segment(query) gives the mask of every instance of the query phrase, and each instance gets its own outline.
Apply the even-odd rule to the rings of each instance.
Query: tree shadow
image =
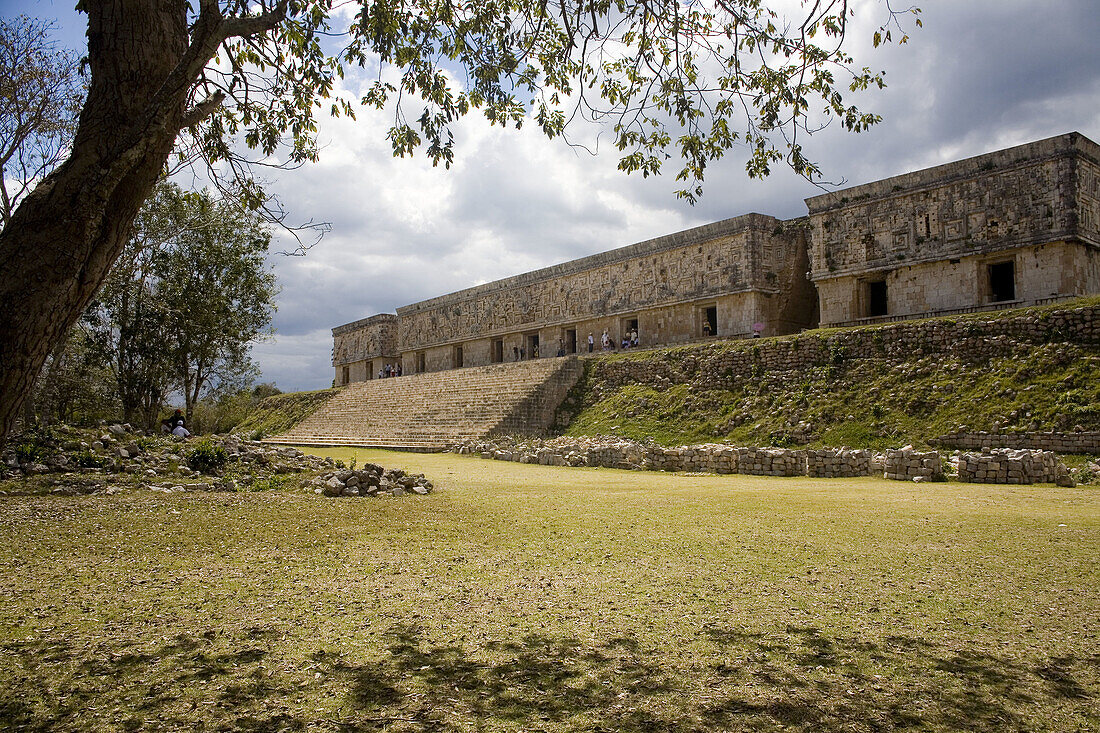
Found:
[[[145,648],[77,647],[60,640],[10,643],[0,647],[20,672],[14,675],[7,668],[8,682],[0,693],[0,729],[27,731],[84,730],[210,729],[209,722],[217,721],[217,730],[254,731],[301,730],[306,722],[273,707],[271,702],[289,696],[292,691],[283,680],[274,680],[261,669],[272,631],[256,627],[246,631],[244,638],[227,638],[211,630],[197,636],[182,633],[162,644]],[[209,691],[210,709],[198,717],[194,701],[187,703],[188,692],[200,688]]]
[[[761,634],[714,626],[702,630],[712,646],[708,659],[721,659],[705,667],[680,671],[662,663],[660,655],[629,636],[586,645],[576,639],[534,634],[517,640],[493,643],[475,659],[458,646],[435,646],[414,626],[392,628],[383,657],[367,665],[332,664],[332,673],[343,677],[357,713],[339,722],[343,731],[376,730],[400,724],[402,730],[435,731],[473,730],[492,724],[515,730],[534,728],[631,732],[741,730],[868,731],[933,729],[979,731],[1029,730],[1035,724],[1021,713],[1032,706],[1091,700],[1092,694],[1076,676],[1082,672],[1094,681],[1100,668],[1097,659],[1054,658],[1037,667],[973,649],[957,651],[920,639],[891,636],[878,643],[825,634],[816,628],[791,626],[778,633]]]
[[[35,731],[182,729],[200,731],[289,731],[313,728],[346,731],[576,730],[633,733],[716,731],[860,731],[915,730],[1021,731],[1043,726],[1052,709],[1095,717],[1100,655],[1077,658],[1065,655],[1026,662],[976,649],[895,635],[873,642],[798,625],[761,633],[711,624],[699,630],[692,653],[665,660],[660,651],[629,635],[589,641],[551,633],[491,642],[476,650],[432,641],[431,635],[414,625],[397,625],[381,637],[382,652],[369,659],[351,661],[351,650],[318,650],[306,659],[276,659],[274,632],[257,627],[235,636],[213,631],[179,635],[160,644],[76,647],[57,640],[0,645],[5,683],[0,693],[0,729]],[[313,702],[334,700],[331,720],[302,710],[303,694]]]

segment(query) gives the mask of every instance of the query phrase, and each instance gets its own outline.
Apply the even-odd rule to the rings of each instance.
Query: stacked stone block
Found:
[[[945,356],[976,361],[1012,356],[1035,345],[1050,343],[1100,344],[1100,306],[1091,305],[1073,308],[992,318],[971,317],[948,320],[897,323],[879,327],[854,329],[828,335],[812,333],[757,341],[732,342],[722,348],[711,344],[679,349],[666,356],[658,352],[648,359],[598,360],[590,364],[600,383],[611,389],[627,385],[644,384],[660,391],[680,383],[694,383],[703,388],[716,388],[756,378],[762,372],[796,373],[822,365],[857,359],[880,359],[886,362],[907,363],[917,356]]]
[[[1022,484],[1058,482],[1060,474],[1069,474],[1053,452],[1036,450],[988,449],[980,453],[963,453],[958,458],[958,479],[964,482]]]
[[[775,448],[749,448],[737,448],[738,458],[738,473],[754,475],[785,476],[798,476],[806,474],[806,456],[804,451]]]
[[[705,444],[704,445],[669,448],[652,447],[649,451],[649,466],[655,470],[674,471],[705,472],[725,474],[736,473],[738,469],[738,454],[737,449],[727,445]]]
[[[622,469],[783,476],[808,476],[817,478],[870,476],[882,471],[887,479],[918,481],[945,481],[943,463],[938,452],[918,452],[909,447],[880,454],[869,450],[843,448],[798,450],[775,448],[741,447],[720,444],[668,447],[621,438],[599,437],[561,437],[544,440],[532,439],[518,442],[510,437],[460,442],[450,447],[454,453],[479,455],[485,459],[548,465],[601,467]],[[995,483],[1057,483],[1062,486],[1074,486],[1068,470],[1053,452],[996,450],[975,454],[962,453],[958,459],[959,481]]]
[[[945,480],[940,454],[936,451],[926,452],[920,452],[907,448],[895,450],[887,450],[885,454],[884,478],[888,479],[908,481],[941,481]]]
[[[929,441],[933,445],[964,450],[979,450],[996,448],[1023,449],[1050,451],[1060,454],[1082,454],[1095,455],[1100,454],[1100,432],[1090,431],[1071,433],[1030,431],[1017,433],[962,432],[951,433]]]
[[[804,451],[778,448],[741,448],[723,444],[706,444],[690,446],[666,447],[624,439],[598,437],[594,438],[555,438],[543,442],[535,441],[509,445],[506,438],[496,441],[470,441],[454,445],[450,450],[460,454],[477,454],[486,459],[558,465],[618,468],[632,470],[660,470],[674,472],[702,472],[724,474],[738,473],[759,475],[792,476],[806,475],[806,457]]]
[[[882,463],[873,452],[868,450],[855,450],[844,448],[837,449],[812,449],[806,451],[807,461],[807,476],[821,478],[869,476],[882,470]]]

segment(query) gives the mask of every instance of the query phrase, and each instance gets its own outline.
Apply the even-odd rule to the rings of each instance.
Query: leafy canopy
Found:
[[[801,139],[834,119],[847,131],[860,132],[881,119],[846,102],[844,94],[885,86],[884,73],[860,65],[843,49],[855,8],[848,0],[803,0],[783,15],[767,0],[483,0],[461,3],[450,0],[379,0],[357,3],[310,0],[250,3],[204,1],[192,27],[197,29],[206,17],[279,17],[272,31],[226,37],[194,88],[193,108],[212,112],[191,128],[184,149],[240,174],[247,170],[233,143],[238,135],[268,163],[296,165],[316,158],[316,113],[326,108],[333,115],[354,115],[354,100],[336,94],[338,80],[353,66],[368,70],[373,77],[358,102],[394,113],[388,136],[397,157],[423,149],[435,164],[451,165],[454,153],[453,123],[475,109],[494,125],[519,127],[533,122],[550,138],[562,136],[574,121],[594,122],[610,130],[623,172],[656,175],[675,155],[680,196],[694,202],[701,194],[706,167],[738,145],[745,149],[747,173],[763,178],[780,162],[813,181],[823,173],[804,153]],[[896,10],[883,0],[884,23],[874,32],[873,43],[906,42],[903,19],[909,14],[920,26],[919,8]],[[258,189],[248,189],[259,206]]]

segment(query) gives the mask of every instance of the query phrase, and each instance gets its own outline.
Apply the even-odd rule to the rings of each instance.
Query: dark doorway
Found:
[[[342,369],[342,380],[341,384],[345,385],[349,383],[350,377],[350,370],[348,366],[344,366]]]
[[[567,354],[573,354],[577,353],[577,333],[576,329],[567,329],[565,333],[565,348]]]
[[[703,336],[718,336],[717,321],[717,310],[716,306],[710,306],[703,309],[703,322],[701,325]]]
[[[366,372],[366,377],[368,381],[374,379],[374,372],[373,368],[375,362],[371,361],[367,363]]]
[[[491,363],[503,363],[503,339],[494,339],[491,343]]]
[[[992,302],[1001,302],[1016,300],[1015,288],[1014,261],[989,264],[988,269],[989,286]]]
[[[416,356],[417,361],[416,364],[416,373],[426,373],[426,356],[425,352],[418,352]]]
[[[868,282],[868,303],[867,316],[871,317],[884,316],[888,315],[888,305],[887,284],[885,280]]]
[[[454,368],[461,368],[464,364],[464,357],[463,348],[461,345],[453,346],[453,354],[452,359]]]
[[[539,350],[539,333],[526,334],[526,358],[531,359],[540,357]]]

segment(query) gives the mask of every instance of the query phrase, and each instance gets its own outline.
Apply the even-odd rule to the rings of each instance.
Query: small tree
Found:
[[[95,341],[94,334],[82,323],[73,329],[63,348],[55,351],[47,361],[38,380],[33,401],[40,419],[43,423],[58,422],[88,425],[100,419],[112,419],[118,414],[119,406],[111,364],[104,362],[102,350]]]
[[[263,220],[231,199],[213,197],[209,192],[183,193],[177,188],[174,193],[181,200],[185,226],[169,245],[160,249],[154,258],[157,277],[157,297],[166,310],[165,345],[170,354],[174,379],[184,397],[188,421],[205,390],[217,386],[221,392],[233,393],[250,385],[257,374],[249,353],[251,344],[269,332],[276,292],[275,275],[267,270],[265,260],[271,236]]]
[[[276,278],[264,268],[270,234],[258,216],[244,211],[236,202],[206,193],[189,193],[172,183],[162,182],[136,219],[133,236],[85,319],[92,324],[98,345],[112,365],[125,420],[138,418],[152,428],[168,394],[176,389],[184,395],[187,420],[192,419],[194,406],[206,390],[216,386],[221,392],[233,393],[252,384],[256,371],[249,356],[250,343],[263,335],[271,321]]]

